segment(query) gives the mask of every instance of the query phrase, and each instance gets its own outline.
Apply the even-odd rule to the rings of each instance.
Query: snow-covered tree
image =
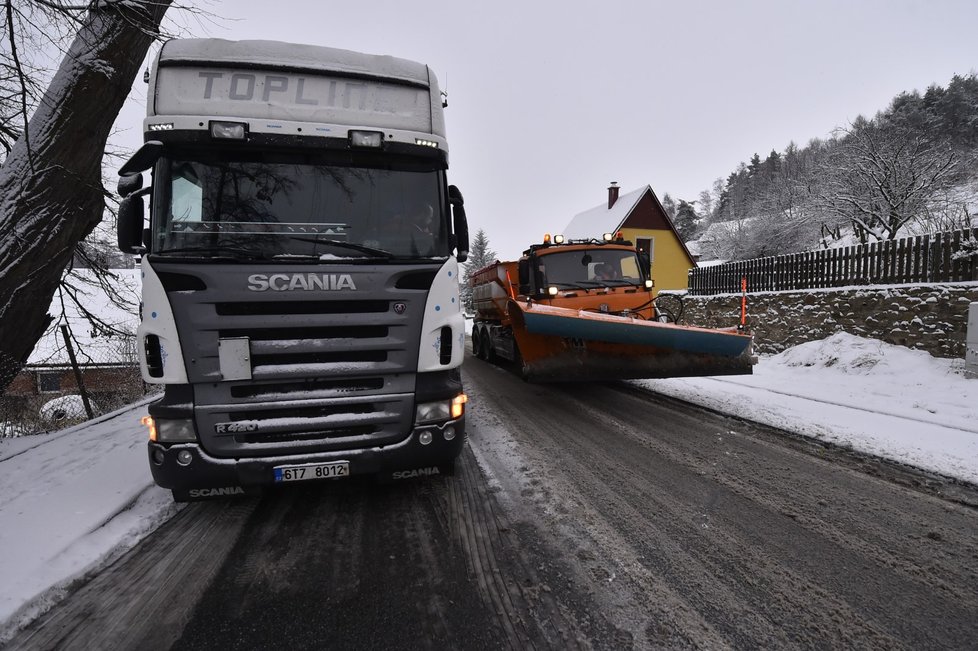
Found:
[[[924,212],[931,196],[954,185],[958,176],[960,157],[946,141],[915,130],[878,121],[859,121],[850,128],[841,131],[842,136],[826,168],[818,197],[820,207],[851,223],[861,241],[895,239],[900,236],[900,229],[916,216]]]
[[[693,203],[680,199],[676,212],[674,223],[678,233],[684,242],[692,240],[696,233],[698,216],[695,211]]]
[[[96,0],[70,4],[61,0],[6,0],[0,26],[5,44],[0,72],[0,116],[3,120],[0,141],[7,152],[0,171],[0,389],[17,374],[51,319],[46,311],[78,244],[102,219],[107,191],[103,188],[101,162],[110,131],[172,0]],[[72,41],[43,95],[31,67],[25,63],[26,52],[62,44],[61,37]]]
[[[465,311],[471,313],[473,310],[471,290],[469,283],[472,273],[482,268],[496,260],[496,254],[489,246],[489,240],[484,230],[480,228],[476,233],[470,245],[470,249],[467,261],[463,266],[463,273],[461,291],[462,302]]]
[[[661,205],[668,215],[670,219],[675,219],[677,212],[677,205],[674,199],[670,195],[669,193],[665,193],[661,199]]]

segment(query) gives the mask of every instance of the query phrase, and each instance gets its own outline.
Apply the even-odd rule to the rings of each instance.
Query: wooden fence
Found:
[[[714,266],[691,269],[689,273],[689,294],[702,295],[741,292],[742,279],[747,278],[747,292],[812,289],[859,285],[956,282],[978,280],[978,253],[967,256],[954,256],[964,248],[978,246],[978,229],[962,230],[841,248],[820,250],[727,263]]]

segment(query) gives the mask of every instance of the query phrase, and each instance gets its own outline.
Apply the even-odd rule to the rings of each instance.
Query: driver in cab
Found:
[[[620,275],[612,265],[605,263],[600,263],[595,266],[595,279],[599,281],[610,280],[616,280],[620,279]]]

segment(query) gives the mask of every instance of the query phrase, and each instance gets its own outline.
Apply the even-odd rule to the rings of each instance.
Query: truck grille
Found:
[[[279,316],[283,314],[336,314],[359,313],[381,313],[389,311],[389,303],[385,301],[352,301],[348,300],[322,301],[310,300],[312,301],[282,301],[258,302],[250,301],[237,303],[233,302],[219,302],[214,304],[218,316],[242,316],[265,315]]]
[[[401,440],[412,431],[415,379],[421,323],[428,287],[396,288],[401,276],[418,277],[418,267],[354,266],[335,270],[352,275],[357,291],[248,291],[247,276],[254,271],[243,265],[191,265],[167,263],[169,276],[185,279],[167,295],[176,316],[189,381],[193,385],[197,427],[205,450],[216,456],[243,457],[310,452],[385,445]],[[236,370],[251,380],[229,380],[221,366],[219,341],[237,340],[244,354],[233,354]],[[200,283],[187,283],[186,278],[200,276]],[[228,428],[229,422],[255,429]],[[308,273],[309,267],[298,267],[294,273]]]

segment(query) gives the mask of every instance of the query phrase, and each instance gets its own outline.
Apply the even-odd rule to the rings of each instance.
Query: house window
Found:
[[[48,393],[59,392],[61,389],[61,372],[38,372],[38,382],[39,392],[44,393]]]

